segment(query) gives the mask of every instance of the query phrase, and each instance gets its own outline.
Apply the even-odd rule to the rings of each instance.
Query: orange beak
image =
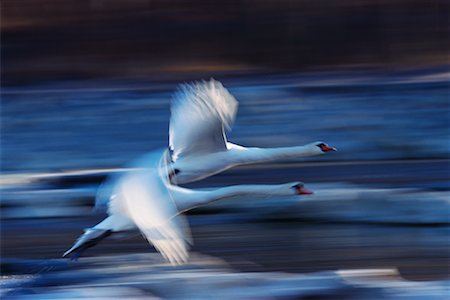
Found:
[[[320,148],[325,152],[332,151],[337,151],[337,149],[333,147],[327,146],[329,145],[325,145]]]
[[[298,195],[309,195],[314,194],[314,192],[308,189],[303,186],[301,187],[296,187],[296,191]]]

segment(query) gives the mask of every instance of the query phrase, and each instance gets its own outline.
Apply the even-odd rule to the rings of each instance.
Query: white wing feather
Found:
[[[211,79],[209,82],[198,82],[191,84],[181,85],[179,89],[175,94],[172,101],[171,112],[171,117],[169,129],[169,145],[172,151],[172,160],[176,161],[177,157],[195,155],[226,150],[226,142],[225,129],[230,130],[237,111],[238,103],[236,100],[220,82]]]
[[[160,166],[161,160],[161,151],[149,153],[134,163],[142,167],[128,172],[122,176],[116,186],[115,193],[115,197],[110,200],[109,209],[109,214],[123,214],[129,217],[136,225],[148,241],[172,264],[180,264],[186,262],[189,254],[182,219],[166,185],[166,175],[162,175]]]

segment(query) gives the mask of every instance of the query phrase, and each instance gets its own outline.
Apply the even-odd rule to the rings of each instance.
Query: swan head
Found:
[[[323,153],[333,151],[337,151],[337,149],[333,147],[331,147],[327,144],[323,142],[317,142],[316,141],[315,146],[319,148]]]
[[[306,188],[302,182],[299,182],[291,186],[291,188],[297,196],[298,195],[310,195],[314,194],[314,192]]]

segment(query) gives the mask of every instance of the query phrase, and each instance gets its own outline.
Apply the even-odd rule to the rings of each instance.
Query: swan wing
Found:
[[[163,181],[168,181],[168,179],[164,180],[164,176],[170,173],[170,153],[165,149],[159,149],[147,153],[128,163],[125,167],[126,171],[122,172],[117,172],[109,174],[105,180],[100,184],[96,192],[94,212],[101,212],[112,211],[112,207],[116,205],[120,205],[120,203],[113,203],[121,201],[120,197],[117,197],[118,193],[118,188],[120,180],[135,170],[139,170],[159,168],[164,168],[164,174],[160,174]]]
[[[179,157],[222,151],[227,150],[225,130],[230,130],[237,111],[238,103],[236,100],[220,82],[211,79],[208,83],[205,81],[182,85],[175,94],[172,100],[171,111],[171,116],[169,128],[169,146],[172,152],[172,160],[175,161]]]
[[[186,241],[186,237],[183,216],[180,215],[165,182],[166,180],[159,166],[162,159],[160,151],[148,154],[136,162],[141,166],[145,165],[145,168],[135,168],[123,175],[119,181],[115,190],[115,197],[110,200],[109,207],[109,214],[126,214],[135,224],[147,240],[172,264],[180,264],[186,262],[188,257],[188,247]]]
[[[135,223],[145,238],[172,264],[180,264],[186,262],[188,257],[188,250],[184,235],[180,223],[177,219],[183,217],[178,215],[178,211],[166,189],[154,180],[153,176],[144,171],[138,171],[127,175],[121,183],[121,195],[123,195],[126,211],[131,220]]]

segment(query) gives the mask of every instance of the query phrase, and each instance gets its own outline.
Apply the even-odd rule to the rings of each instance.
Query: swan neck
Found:
[[[228,187],[220,188],[214,191],[211,191],[205,200],[206,203],[214,202],[215,201],[224,199],[238,196],[253,195],[283,195],[282,189],[280,189],[280,185],[238,185],[236,186],[232,186]]]
[[[272,149],[273,155],[278,157],[281,158],[290,158],[301,157],[312,156],[322,154],[322,153],[318,147],[314,144],[310,144],[302,146],[287,147],[275,148]]]
[[[247,148],[246,151],[240,151],[239,153],[240,159],[239,163],[242,164],[255,163],[272,161],[292,159],[303,157],[313,156],[323,154],[319,147],[316,146],[316,143],[306,144],[308,145],[290,147],[268,148]]]

